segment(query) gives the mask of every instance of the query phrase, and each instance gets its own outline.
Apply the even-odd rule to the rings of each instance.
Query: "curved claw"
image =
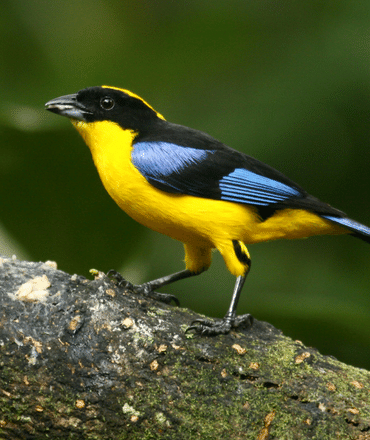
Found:
[[[172,300],[179,308],[180,304],[180,303],[178,299],[174,296],[175,295],[156,292],[153,290],[152,290],[147,293],[144,293],[144,295],[159,301],[169,304],[170,304]],[[135,285],[134,288],[136,287]],[[142,286],[137,286],[140,287]]]
[[[113,269],[112,269],[107,272],[106,276],[109,277],[113,278],[118,284],[121,287],[128,288],[132,288],[133,286],[130,282],[125,279],[120,273]]]
[[[203,336],[215,336],[221,334],[226,334],[230,332],[231,328],[236,328],[240,326],[246,324],[249,328],[253,323],[253,317],[249,314],[245,314],[235,318],[231,318],[227,316],[221,320],[214,321],[207,319],[197,319],[191,322],[191,325],[186,329],[185,333],[192,331]]]
[[[111,277],[117,280],[118,281],[122,280],[123,278],[121,274],[117,271],[113,269],[109,270],[106,274],[107,277]]]
[[[185,334],[186,334],[191,331],[194,330],[195,333],[198,333],[198,327],[196,326],[190,326],[185,330]]]
[[[170,294],[163,293],[157,292],[151,287],[150,283],[145,283],[141,285],[131,285],[131,288],[136,294],[140,294],[147,297],[169,304],[170,304],[172,300],[176,305],[176,306],[180,306],[180,303],[178,299],[174,295]]]
[[[233,322],[233,327],[238,327],[242,325],[245,325],[246,327],[250,327],[252,326],[254,321],[254,317],[250,314],[243,314],[245,315],[240,315],[236,317],[234,323]]]
[[[231,328],[231,323],[226,320],[219,320],[215,322],[208,319],[197,319],[192,321],[191,325],[186,329],[185,333],[192,331],[203,336],[214,336],[220,334],[225,334],[229,332]]]
[[[203,319],[199,318],[200,319],[193,320],[190,325],[186,330],[185,333],[191,330],[199,331],[200,327],[211,327],[215,325],[215,322],[211,320],[207,319]]]

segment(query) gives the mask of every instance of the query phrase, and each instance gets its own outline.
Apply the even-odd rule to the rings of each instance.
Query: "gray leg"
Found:
[[[214,321],[207,319],[198,319],[192,322],[191,326],[185,331],[193,331],[196,333],[203,335],[212,336],[220,334],[227,334],[233,328],[239,327],[240,325],[245,324],[248,326],[252,325],[253,321],[253,317],[249,314],[241,315],[237,317],[236,312],[237,305],[240,297],[241,291],[245,282],[248,271],[245,275],[237,277],[230,305],[228,311],[223,319]]]

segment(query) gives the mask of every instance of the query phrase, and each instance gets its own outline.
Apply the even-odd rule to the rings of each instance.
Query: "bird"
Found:
[[[370,228],[350,218],[343,212],[312,196],[285,175],[259,160],[233,149],[203,132],[168,121],[142,98],[129,90],[108,86],[98,86],[83,89],[76,93],[53,99],[45,104],[47,110],[69,118],[91,151],[93,160],[106,191],[122,210],[139,223],[183,243],[185,252],[185,269],[139,285],[133,285],[114,271],[115,276],[136,292],[168,302],[176,297],[155,291],[176,281],[198,275],[210,268],[212,251],[216,249],[221,253],[227,268],[236,278],[229,307],[223,319],[198,318],[186,329],[200,335],[213,336],[227,333],[242,326],[251,327],[254,318],[249,314],[237,315],[236,311],[241,292],[251,266],[251,258],[246,245],[278,239],[295,239],[328,234],[350,234],[370,244]]]

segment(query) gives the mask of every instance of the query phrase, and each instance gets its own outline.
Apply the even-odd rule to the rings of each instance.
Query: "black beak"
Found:
[[[54,113],[74,119],[78,120],[87,121],[87,116],[92,114],[92,112],[88,111],[85,106],[77,101],[77,94],[70,94],[51,100],[45,104],[45,108],[50,111]]]

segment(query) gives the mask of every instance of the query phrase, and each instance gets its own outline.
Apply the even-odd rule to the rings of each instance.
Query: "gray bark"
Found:
[[[287,337],[268,323],[255,321],[252,327],[215,337],[202,337],[185,334],[186,326],[199,316],[188,310],[157,302],[126,291],[101,273],[93,281],[59,271],[50,263],[23,262],[12,259],[0,259],[0,438],[15,439],[226,439],[370,439],[370,372],[347,365]]]

